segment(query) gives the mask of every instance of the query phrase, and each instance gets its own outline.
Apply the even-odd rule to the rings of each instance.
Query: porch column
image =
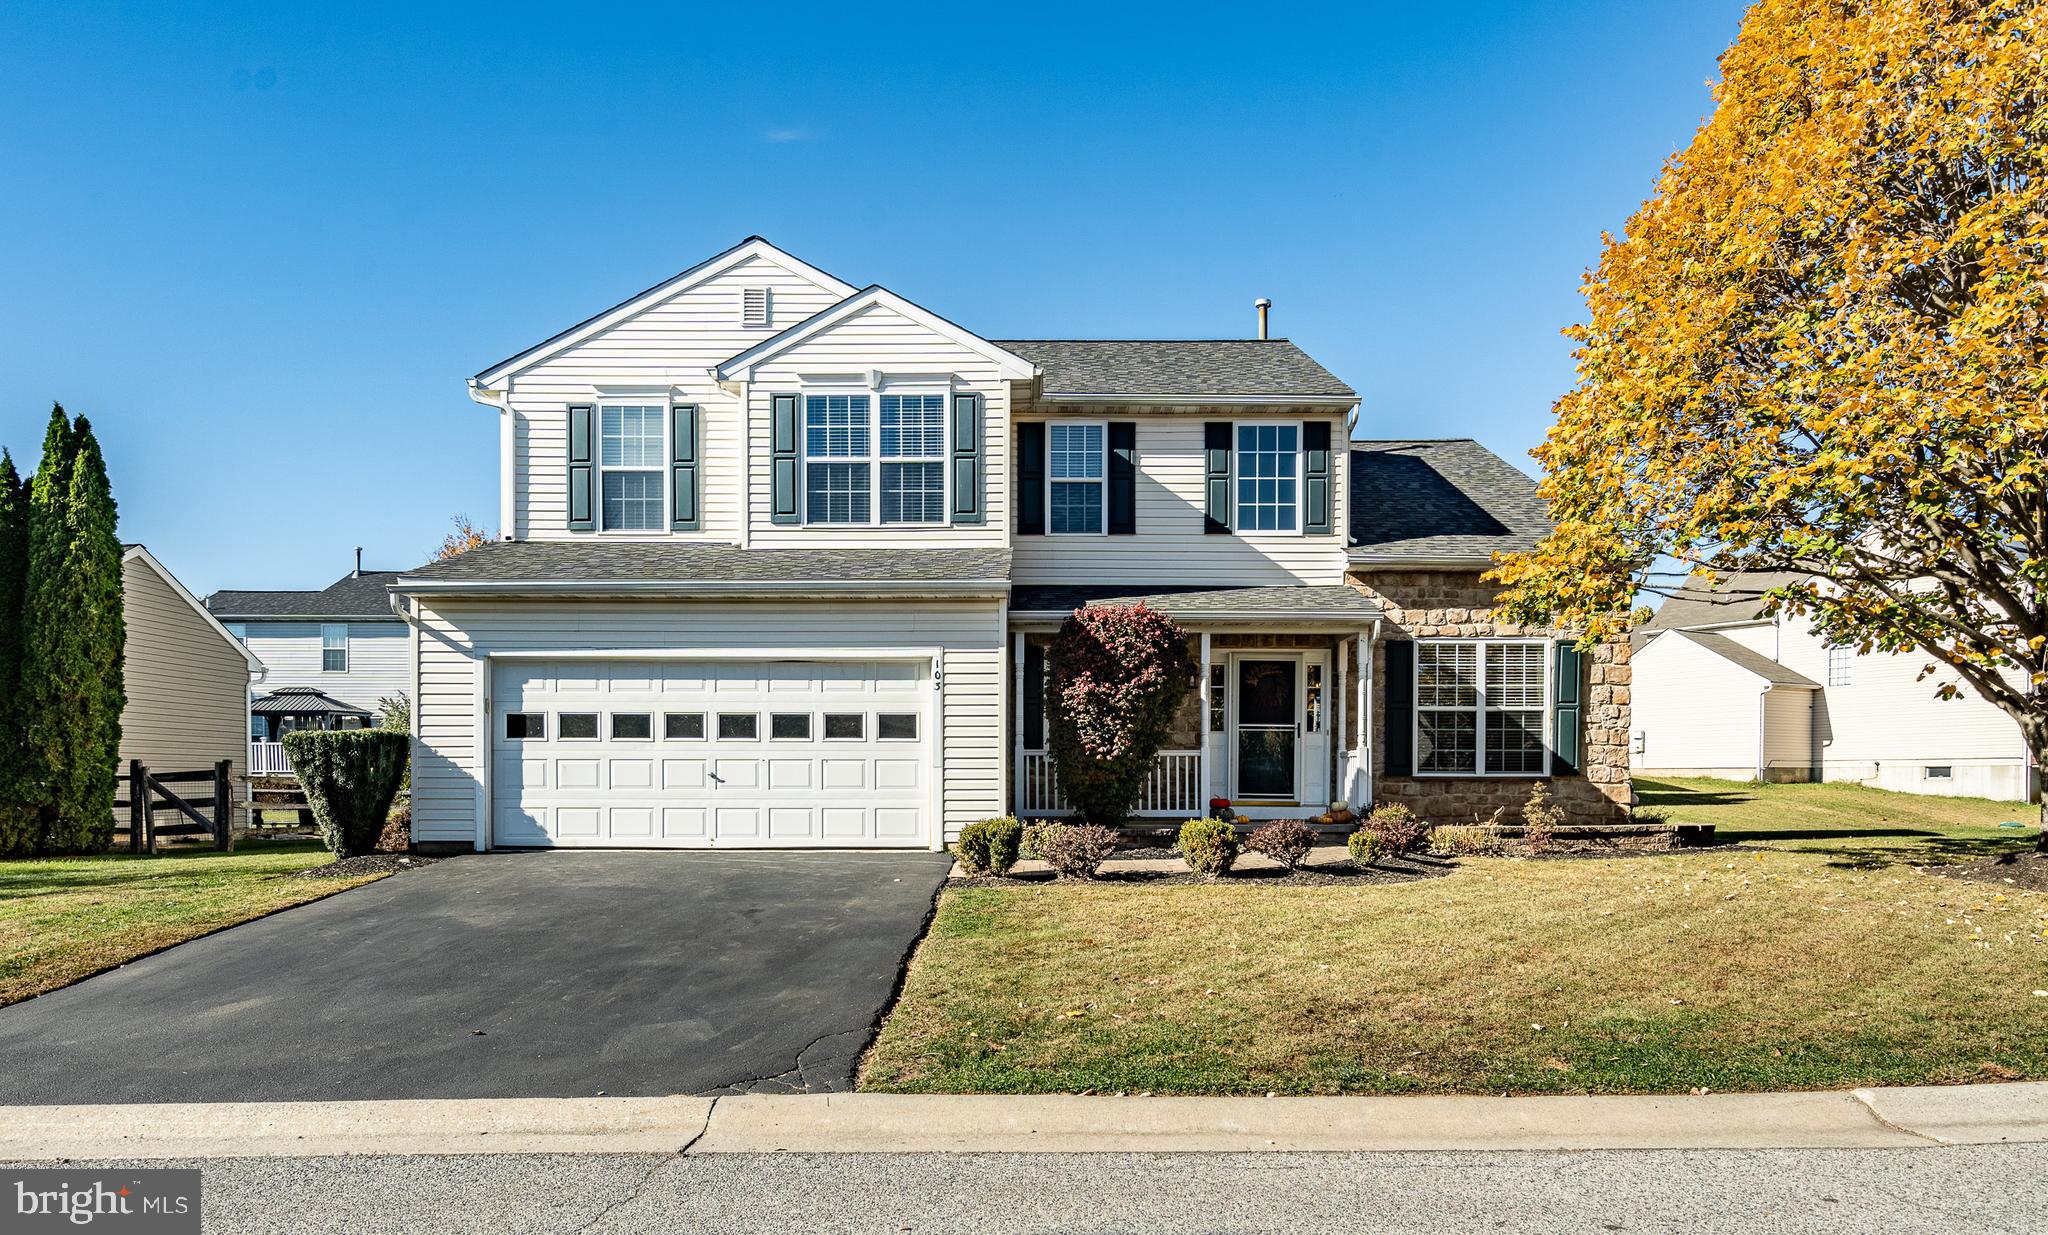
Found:
[[[1211,687],[1210,683],[1211,633],[1205,630],[1199,633],[1199,658],[1198,687],[1200,702],[1198,756],[1199,800],[1196,808],[1206,815],[1208,799],[1214,796],[1210,779],[1210,743]]]
[[[1348,663],[1350,651],[1342,637],[1333,639],[1334,678],[1332,684],[1332,692],[1334,697],[1332,738],[1329,743],[1333,773],[1331,781],[1335,788],[1330,801],[1349,801],[1349,785],[1352,760],[1349,749],[1344,741],[1346,730],[1347,706],[1346,692]]]
[[[1356,697],[1358,724],[1357,740],[1354,751],[1355,780],[1362,789],[1365,803],[1372,800],[1372,779],[1370,731],[1371,717],[1372,644],[1369,630],[1361,630],[1354,640],[1358,658]]]
[[[1012,655],[1014,694],[1011,722],[1013,734],[1013,776],[1011,814],[1021,814],[1024,809],[1024,784],[1026,773],[1024,754],[1024,737],[1022,725],[1025,714],[1025,658],[1026,634],[1020,630],[1013,634]]]

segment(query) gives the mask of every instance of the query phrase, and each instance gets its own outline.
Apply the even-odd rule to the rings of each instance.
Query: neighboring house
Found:
[[[389,585],[400,572],[362,570],[359,551],[356,569],[325,589],[282,591],[217,591],[206,599],[206,608],[261,659],[269,671],[262,686],[268,692],[254,700],[249,738],[256,773],[288,772],[278,741],[297,728],[361,728],[375,723],[381,700],[410,695],[412,650],[407,623],[392,612]]]
[[[1768,592],[1804,579],[1796,573],[1750,572],[1724,575],[1717,583],[1699,575],[1673,594],[1636,635],[1634,694],[1635,766],[1643,776],[1697,775],[1761,781],[1852,781],[1900,791],[2036,801],[2038,781],[2016,722],[1945,668],[1922,678],[1933,659],[1923,654],[1862,653],[1849,646],[1831,646],[1816,635],[1811,619],[1771,610]],[[1937,692],[1948,682],[1960,688],[1955,699],[1942,699]]]
[[[1480,575],[1495,549],[1526,547],[1544,529],[1532,482],[1472,442],[1348,442],[1358,397],[1288,340],[988,340],[880,286],[856,288],[755,237],[476,375],[471,397],[498,410],[504,539],[398,577],[417,648],[413,836],[425,844],[649,846],[939,846],[977,818],[1062,810],[1045,747],[1042,657],[1053,631],[1077,605],[1144,599],[1187,627],[1203,671],[1140,805],[1147,817],[1185,819],[1225,795],[1256,819],[1310,815],[1333,799],[1406,801],[1449,822],[1516,807],[1545,779],[1579,820],[1620,818],[1628,808],[1626,646],[1581,656],[1549,632],[1493,624]]]
[[[231,785],[246,785],[251,682],[263,674],[262,662],[218,622],[144,546],[129,545],[123,554],[123,607],[125,630],[123,673],[125,696],[118,756],[121,777],[135,760],[156,772],[190,772],[214,767],[221,759],[229,760]],[[244,790],[235,794],[236,825],[244,821],[248,795]],[[187,786],[198,796],[209,796],[213,789]],[[128,795],[124,779],[120,797]]]

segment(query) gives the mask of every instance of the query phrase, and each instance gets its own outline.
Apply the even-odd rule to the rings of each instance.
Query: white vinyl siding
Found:
[[[1638,775],[1706,775],[1743,781],[1757,777],[1761,760],[1763,680],[1677,633],[1664,633],[1632,656],[1631,727],[1643,745],[1630,759]]]
[[[767,290],[774,324],[788,325],[834,304],[842,297],[763,257],[746,257],[731,268],[517,374],[512,380],[515,538],[558,539],[579,535],[567,529],[567,407],[601,402],[600,389],[613,402],[686,403],[699,406],[702,463],[699,470],[701,531],[669,532],[666,525],[642,535],[732,543],[738,537],[741,515],[739,460],[742,450],[741,411],[737,397],[710,377],[712,367],[766,338],[762,330],[742,325],[742,297],[747,287]]]
[[[1110,579],[1132,587],[1184,585],[1233,586],[1343,583],[1345,567],[1348,453],[1340,447],[1345,431],[1340,417],[1330,416],[1335,444],[1332,483],[1334,533],[1268,532],[1205,533],[1204,422],[1229,419],[1241,424],[1255,418],[1239,409],[1197,409],[1171,412],[1118,408],[1094,408],[1053,416],[1027,415],[1048,425],[1048,457],[1051,426],[1058,422],[1133,421],[1136,428],[1135,535],[1024,535],[1012,539],[1012,580],[1017,585],[1097,584]],[[1287,409],[1275,417],[1296,424],[1306,417],[1302,409]]]
[[[132,760],[158,771],[197,771],[229,759],[231,784],[245,784],[248,752],[247,713],[251,672],[246,658],[148,564],[136,556],[123,562],[123,602],[125,629],[123,672],[125,695],[116,768],[123,779]],[[235,817],[245,820],[246,790],[237,788]],[[192,784],[185,789],[202,797],[211,793],[210,787]],[[125,778],[119,796],[126,797]]]
[[[683,649],[699,654],[720,649],[828,654],[850,649],[941,649],[943,683],[939,740],[944,833],[949,839],[968,823],[1002,813],[1004,780],[1002,700],[1004,636],[996,601],[849,601],[829,603],[641,603],[457,602],[427,602],[421,614],[419,736],[414,767],[414,835],[421,840],[472,842],[481,789],[478,755],[478,677],[485,653],[514,651],[643,652]]]
[[[267,675],[254,688],[260,694],[291,687],[311,688],[376,715],[379,699],[412,693],[410,640],[406,626],[398,621],[348,623],[350,652],[348,673],[324,673],[321,623],[311,620],[294,622],[248,621],[245,645],[266,665]]]
[[[958,546],[1001,545],[1008,541],[1008,386],[990,360],[883,305],[874,305],[759,363],[749,386],[751,471],[749,544],[765,547],[844,547],[855,537],[892,545]],[[811,486],[808,397],[814,394],[862,394],[868,398],[873,433],[859,456],[869,475],[870,510],[857,529],[824,523],[808,513],[800,525],[778,525],[771,520],[772,400],[775,393],[798,393],[804,452],[802,485]],[[920,518],[890,519],[892,502],[906,515],[945,511],[946,464],[930,453],[936,443],[950,444],[951,394],[971,392],[982,395],[985,522],[959,525]],[[893,443],[884,441],[879,414],[885,406],[894,406],[913,423],[926,423],[935,408],[936,426],[899,436]],[[888,456],[911,467],[890,473]],[[728,465],[707,453],[707,466],[715,470]],[[858,483],[850,477],[834,477],[833,484],[850,487]],[[884,483],[891,477],[900,484],[892,499]]]

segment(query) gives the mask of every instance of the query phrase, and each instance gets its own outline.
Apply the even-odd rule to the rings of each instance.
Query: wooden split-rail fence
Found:
[[[233,851],[232,800],[229,760],[221,760],[208,770],[155,772],[138,761],[129,762],[126,798],[115,800],[114,807],[128,811],[129,848],[133,852],[157,852],[158,837],[210,834],[217,850]],[[160,810],[172,811],[175,821],[160,827],[155,818]],[[176,786],[197,785],[200,790],[181,792]]]

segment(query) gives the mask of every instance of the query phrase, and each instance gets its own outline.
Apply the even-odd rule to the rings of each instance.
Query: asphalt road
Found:
[[[0,1012],[0,1105],[630,1095],[843,1090],[924,924],[951,857],[934,853],[621,852],[486,853],[449,860],[199,939]]]
[[[1608,1232],[1741,1233],[2038,1235],[2048,1212],[2048,1145],[1876,1150],[1663,1151],[1484,1154],[1039,1155],[509,1156],[450,1158],[253,1159],[149,1166],[202,1165],[206,1231],[219,1233],[388,1232],[413,1235],[599,1232],[903,1232],[996,1235],[1012,1232],[1429,1232],[1433,1235]]]

